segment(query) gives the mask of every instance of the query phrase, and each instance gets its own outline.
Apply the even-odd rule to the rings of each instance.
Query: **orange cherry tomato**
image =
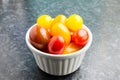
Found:
[[[63,52],[63,54],[69,54],[76,51],[80,50],[83,46],[79,46],[72,42],[66,46]]]
[[[63,37],[67,45],[68,44],[69,44],[71,40],[71,37],[70,32],[66,26],[64,24],[60,23],[58,23],[54,24],[52,27],[51,25],[50,32],[52,36],[59,35]]]

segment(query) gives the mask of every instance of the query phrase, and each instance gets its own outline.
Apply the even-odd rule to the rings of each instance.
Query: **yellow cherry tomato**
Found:
[[[63,52],[63,54],[69,54],[76,51],[80,50],[83,46],[79,46],[75,44],[72,42],[66,46]]]
[[[70,32],[66,26],[64,24],[60,23],[58,23],[54,24],[52,27],[51,25],[50,32],[52,36],[59,35],[63,37],[67,45],[68,44],[69,44],[71,40],[71,37]]]
[[[43,27],[47,29],[49,28],[53,20],[51,16],[47,15],[41,15],[41,16],[37,18],[37,23],[38,25]]]
[[[81,29],[83,24],[83,20],[82,17],[76,14],[74,14],[70,16],[69,17],[66,22],[66,26],[72,31],[75,31]]]
[[[55,23],[59,22],[63,23],[64,25],[67,18],[65,18],[67,17],[61,14],[57,16],[56,16],[51,25],[52,27]]]

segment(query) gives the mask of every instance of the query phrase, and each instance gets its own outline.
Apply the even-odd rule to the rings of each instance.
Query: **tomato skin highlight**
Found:
[[[50,38],[50,36],[48,32],[45,28],[44,28],[40,26],[37,25],[33,26],[33,27],[30,31],[29,38],[30,36],[30,41],[33,46],[41,50],[47,47],[46,45],[47,45]]]
[[[72,34],[72,40],[76,45],[83,46],[87,44],[89,36],[87,31],[85,29],[81,29],[77,31]]]
[[[64,37],[58,36],[53,36],[50,40],[48,44],[48,49],[51,54],[62,54],[64,50],[65,46],[65,42],[63,38]]]

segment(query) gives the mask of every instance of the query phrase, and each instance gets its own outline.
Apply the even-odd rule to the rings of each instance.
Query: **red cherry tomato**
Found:
[[[35,25],[31,30],[29,35],[31,44],[35,47],[41,50],[47,47],[48,42],[50,38],[50,36],[48,32],[45,28],[41,27],[42,26]]]
[[[51,54],[59,54],[63,53],[65,46],[65,41],[63,37],[61,36],[53,36],[50,40],[48,44],[48,49]]]
[[[89,36],[87,31],[85,29],[81,29],[75,32],[72,32],[74,33],[70,36],[72,36],[72,40],[76,45],[83,46],[87,44]]]

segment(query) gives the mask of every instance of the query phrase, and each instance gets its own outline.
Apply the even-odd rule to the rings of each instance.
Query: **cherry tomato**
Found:
[[[52,27],[51,25],[50,31],[51,35],[56,36],[54,35],[59,35],[63,37],[66,43],[69,44],[71,39],[70,32],[66,26],[64,24],[60,23],[58,23],[54,24]]]
[[[38,25],[43,27],[47,29],[49,28],[53,20],[51,16],[47,15],[41,15],[41,16],[37,18],[37,23]]]
[[[65,17],[67,16],[65,16],[61,14],[61,15],[56,16],[51,25],[52,27],[55,23],[59,22],[63,23],[64,25],[67,18]]]
[[[61,54],[63,51],[65,47],[65,42],[63,38],[64,37],[58,36],[53,36],[50,40],[48,44],[48,49],[51,54]]]
[[[82,28],[83,22],[83,21],[82,17],[76,14],[74,14],[70,16],[69,17],[66,22],[66,26],[72,31],[75,31]]]
[[[32,45],[41,50],[42,49],[44,49],[48,43],[48,42],[50,38],[50,36],[45,28],[41,27],[42,26],[35,25],[30,31],[29,38],[30,36],[30,41]]]
[[[70,44],[66,46],[63,52],[63,54],[68,54],[79,50],[84,46],[79,46],[72,42]]]
[[[89,36],[87,31],[85,29],[81,29],[77,31],[72,34],[72,41],[76,44],[80,46],[83,46],[87,44]]]

